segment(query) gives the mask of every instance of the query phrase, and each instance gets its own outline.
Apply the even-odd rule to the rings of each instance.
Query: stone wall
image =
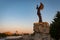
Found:
[[[38,23],[34,23],[34,27],[33,28],[34,32],[38,32],[45,33],[49,33],[49,24],[46,22],[42,22]]]

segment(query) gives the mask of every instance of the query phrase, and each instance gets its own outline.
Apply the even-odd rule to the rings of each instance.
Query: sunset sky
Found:
[[[15,32],[16,30],[21,33],[23,32],[23,33],[27,32],[25,33],[32,33],[33,31],[33,24],[34,22],[38,22],[38,19],[36,7],[37,3],[39,6],[41,1],[44,5],[44,9],[41,11],[43,22],[46,22],[51,23],[51,21],[52,21],[54,17],[58,10],[59,12],[60,10],[60,0],[0,0],[0,32],[5,32],[10,31],[11,32]]]

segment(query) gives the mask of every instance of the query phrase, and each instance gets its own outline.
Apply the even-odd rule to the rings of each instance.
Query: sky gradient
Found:
[[[44,22],[52,23],[50,22],[52,21],[54,17],[58,10],[59,12],[60,10],[60,0],[0,0],[0,32],[7,32],[5,31],[15,32],[16,30],[20,32],[20,33],[24,32],[22,33],[26,32],[27,33],[32,33],[33,31],[33,24],[34,22],[38,22],[38,19],[36,7],[37,3],[39,6],[41,1],[44,5],[44,9],[41,11],[43,23]]]

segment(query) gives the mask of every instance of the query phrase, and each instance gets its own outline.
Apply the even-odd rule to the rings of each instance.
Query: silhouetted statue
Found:
[[[41,10],[42,10],[44,6],[41,2],[39,8],[37,4],[37,14],[39,18],[39,22],[42,22],[42,17],[40,11]]]

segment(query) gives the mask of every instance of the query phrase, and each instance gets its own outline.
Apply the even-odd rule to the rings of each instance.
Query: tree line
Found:
[[[60,11],[58,11],[53,20],[51,24],[50,25],[50,33],[51,37],[55,39],[55,40],[59,40],[60,38]]]

